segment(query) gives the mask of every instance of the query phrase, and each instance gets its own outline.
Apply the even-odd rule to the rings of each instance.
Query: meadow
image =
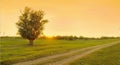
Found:
[[[28,40],[22,39],[23,38],[11,37],[7,37],[5,38],[0,38],[0,63],[3,65],[10,65],[14,63],[25,61],[32,60],[39,58],[45,57],[47,56],[51,56],[57,54],[68,52],[68,51],[82,48],[93,46],[97,45],[106,44],[120,40],[120,39],[87,39],[71,40],[59,40],[49,39],[47,40],[43,39],[39,39],[35,40],[34,45],[35,46],[29,46],[28,44]],[[78,62],[79,64],[79,61]]]
[[[88,55],[80,59],[76,60],[69,65],[120,65],[120,44],[119,44],[106,48],[102,49],[98,51]]]

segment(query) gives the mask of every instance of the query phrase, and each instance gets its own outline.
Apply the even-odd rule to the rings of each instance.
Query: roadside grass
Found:
[[[6,65],[11,65],[11,64],[23,61],[32,60],[38,58],[49,56],[57,54],[66,52],[71,50],[75,50],[75,49],[87,47],[92,46],[98,45],[102,44],[109,43],[120,40],[118,39],[109,39],[93,40],[76,40],[72,41],[68,40],[41,40],[39,39],[35,40],[35,42],[34,46],[28,46],[28,41],[21,38],[0,38],[0,63],[3,65],[8,64]]]
[[[68,65],[120,65],[120,44],[118,44],[116,45],[102,49],[93,53],[86,56],[78,60],[76,60]]]

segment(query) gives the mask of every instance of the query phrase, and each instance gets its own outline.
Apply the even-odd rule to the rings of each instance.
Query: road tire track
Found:
[[[114,45],[120,43],[120,40],[119,42],[115,42],[108,44],[104,44],[90,47],[80,49],[74,50],[72,50],[68,52],[60,54],[58,54],[51,56],[40,58],[33,60],[22,62],[14,64],[12,65],[30,65],[37,64],[37,63],[45,61],[55,59],[53,58],[58,58],[63,56],[67,56],[68,55],[77,53],[81,51],[85,51],[86,50],[91,49],[91,50],[84,52],[83,53],[72,56],[69,57],[59,61],[57,61],[53,63],[45,64],[48,65],[64,65],[65,63],[65,65],[77,59],[82,58],[82,57],[87,55],[100,49]]]
[[[51,65],[70,65],[68,64],[75,60],[79,59],[93,52],[97,51],[101,49],[115,45],[119,43],[120,43],[120,42],[114,42],[116,43],[106,44],[99,46],[98,47],[93,49],[80,54],[67,58],[57,62],[52,63]]]

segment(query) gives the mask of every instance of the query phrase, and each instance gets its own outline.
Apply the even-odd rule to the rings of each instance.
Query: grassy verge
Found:
[[[23,61],[31,60],[42,57],[49,56],[56,54],[62,53],[75,49],[87,47],[92,46],[103,44],[113,42],[118,40],[120,39],[110,39],[94,40],[76,40],[72,41],[64,40],[43,40],[37,39],[35,42],[34,46],[28,46],[28,41],[20,38],[1,38],[0,47],[1,47],[0,50],[0,62],[3,64],[10,64]]]
[[[100,50],[91,54],[90,54],[87,56],[81,59],[77,60],[70,64],[71,65],[120,65],[120,44],[119,44],[106,48]]]

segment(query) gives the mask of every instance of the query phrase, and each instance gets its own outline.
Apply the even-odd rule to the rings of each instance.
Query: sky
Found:
[[[49,20],[49,22],[45,25],[44,34],[44,35],[48,36],[65,35],[73,35],[80,36],[93,37],[110,36],[120,36],[120,0],[0,0],[0,36],[16,36],[17,30],[18,30],[16,25],[15,23],[19,20],[19,16],[21,15],[20,11],[21,13],[26,6],[27,6],[35,10],[42,10],[46,13],[45,14],[44,18]]]

